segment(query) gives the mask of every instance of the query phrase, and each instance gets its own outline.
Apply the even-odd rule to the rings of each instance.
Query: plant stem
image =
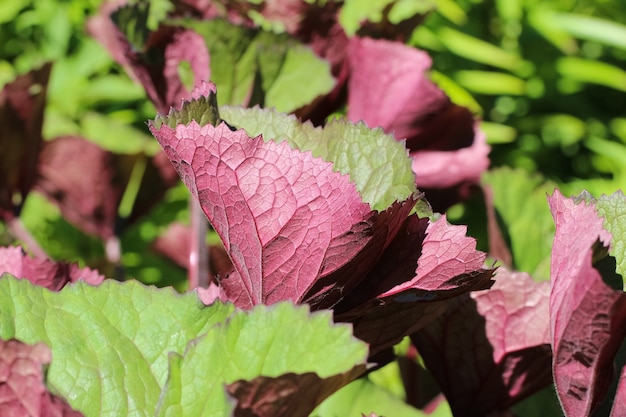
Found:
[[[39,244],[29,231],[25,228],[19,217],[16,217],[8,222],[8,227],[11,234],[25,246],[27,250],[31,252],[36,258],[49,259],[49,256]]]

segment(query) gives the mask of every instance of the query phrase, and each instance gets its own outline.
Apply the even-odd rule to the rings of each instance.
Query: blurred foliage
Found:
[[[592,194],[621,187],[624,159],[620,157],[626,144],[624,117],[626,106],[626,46],[626,26],[616,22],[626,22],[626,4],[620,1],[559,0],[545,1],[532,0],[460,1],[438,0],[436,9],[414,33],[410,43],[427,50],[433,57],[435,70],[449,77],[446,83],[439,83],[455,100],[465,105],[468,92],[480,107],[473,109],[481,114],[486,123],[485,129],[493,149],[491,155],[493,167],[504,165],[540,173],[559,184],[576,183],[574,189],[589,188]]]

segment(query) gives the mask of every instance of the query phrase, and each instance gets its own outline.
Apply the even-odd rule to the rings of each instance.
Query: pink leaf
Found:
[[[535,283],[528,274],[511,272],[500,269],[492,289],[473,293],[449,301],[447,312],[420,331],[410,336],[428,368],[432,372],[449,402],[455,415],[486,415],[493,411],[505,409],[551,383],[550,365],[548,305],[549,301],[549,283]]]
[[[88,268],[79,268],[76,264],[72,264],[63,262],[55,262],[45,259],[33,259],[24,254],[20,247],[0,247],[0,275],[6,272],[18,278],[26,279],[37,285],[42,286],[54,291],[58,291],[70,282],[75,282],[80,279],[92,285],[98,285],[105,279],[98,272]]]
[[[64,401],[50,393],[43,383],[44,377],[42,366],[51,362],[51,352],[45,344],[27,345],[15,340],[4,341],[0,339],[0,415],[4,416],[37,417],[79,417],[83,415],[73,410]]]
[[[193,120],[188,126],[180,124],[174,130],[163,123],[159,129],[151,124],[151,130],[161,144],[186,185],[199,199],[205,213],[220,236],[236,270],[220,282],[224,290],[237,305],[247,308],[260,303],[270,303],[287,299],[297,301],[311,288],[323,269],[334,271],[350,260],[366,244],[366,239],[354,239],[346,242],[345,236],[353,230],[362,234],[360,223],[372,215],[368,205],[362,202],[354,186],[347,177],[333,171],[331,164],[290,148],[287,143],[263,142],[261,137],[250,139],[243,130],[233,132],[223,123],[216,127],[208,124],[201,127]],[[339,245],[344,249],[345,257],[331,263],[325,262],[326,255]]]
[[[590,415],[606,394],[613,375],[613,360],[625,336],[626,328],[626,297],[623,292],[614,290],[604,282],[600,273],[593,265],[594,248],[609,247],[612,235],[603,228],[603,219],[599,218],[593,205],[568,199],[555,190],[549,201],[556,226],[551,262],[551,295],[550,299],[551,341],[554,354],[553,371],[557,392],[566,415],[570,417]],[[618,391],[617,405],[624,403],[624,388]]]

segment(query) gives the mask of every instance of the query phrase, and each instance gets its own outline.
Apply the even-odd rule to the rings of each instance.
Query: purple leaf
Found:
[[[348,56],[351,70],[348,88],[348,119],[355,121],[363,120],[371,127],[380,127],[400,140],[406,139],[406,145],[413,159],[413,168],[418,188],[426,190],[430,200],[429,189],[438,189],[478,182],[480,175],[489,165],[488,155],[489,151],[484,134],[479,130],[469,110],[453,104],[438,87],[424,75],[431,65],[431,59],[426,53],[397,42],[364,38],[351,38],[348,49]]]
[[[356,238],[346,241],[346,234],[363,234],[361,223],[373,215],[347,177],[333,171],[331,164],[291,148],[285,143],[263,142],[261,137],[250,139],[243,130],[232,132],[224,122],[216,127],[209,124],[202,126],[193,121],[188,126],[180,124],[174,129],[164,124],[157,129],[153,123],[150,127],[186,185],[199,200],[207,217],[220,236],[236,270],[220,282],[224,290],[239,307],[248,308],[261,303],[269,304],[286,299],[297,301],[312,287],[321,272],[337,270],[355,256],[368,240]],[[340,246],[344,252],[344,258],[327,260],[325,255]]]
[[[626,334],[626,297],[622,291],[614,290],[605,283],[601,274],[594,264],[594,251],[609,247],[612,235],[603,228],[603,219],[599,218],[594,205],[565,198],[556,190],[549,202],[556,226],[551,262],[551,295],[550,299],[551,341],[554,354],[553,371],[557,392],[566,415],[570,417],[590,415],[606,394],[613,376],[613,360]],[[615,403],[618,408],[623,404],[626,391],[620,386]]]
[[[51,360],[51,352],[45,344],[28,345],[16,340],[0,341],[0,415],[5,416],[46,417],[79,417],[83,415],[71,409],[69,405],[59,398],[51,394],[43,384],[44,376],[42,365],[47,365]]]
[[[0,93],[0,150],[0,212],[0,219],[8,221],[18,216],[22,205],[32,185],[35,178],[37,160],[42,142],[41,132],[47,86],[51,65],[47,64],[40,69],[32,71],[19,77],[4,87]],[[14,199],[19,195],[19,200]]]
[[[18,278],[26,279],[37,285],[42,286],[54,291],[58,291],[70,282],[75,282],[80,279],[92,285],[98,285],[105,279],[97,271],[86,268],[79,268],[78,265],[64,262],[54,262],[47,259],[34,259],[27,256],[20,247],[0,247],[0,276],[4,273],[8,273]]]
[[[410,337],[423,358],[427,368],[432,372],[449,402],[454,415],[486,415],[493,411],[505,409],[551,383],[550,365],[548,306],[549,302],[549,283],[535,283],[528,274],[510,272],[500,268],[492,289],[468,294],[449,301],[446,313]]]

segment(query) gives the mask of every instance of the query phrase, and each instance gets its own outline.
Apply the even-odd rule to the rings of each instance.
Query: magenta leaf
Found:
[[[77,264],[62,262],[55,262],[45,259],[31,258],[24,253],[20,247],[0,247],[0,275],[8,273],[18,278],[26,279],[34,284],[45,287],[54,291],[58,291],[70,282],[74,282],[81,280],[93,285],[99,285],[105,278],[94,270],[87,268],[79,268]]]
[[[79,417],[83,414],[71,409],[69,405],[59,398],[50,393],[44,385],[44,373],[41,366],[51,363],[51,352],[45,344],[28,345],[16,340],[0,340],[0,414],[4,416],[49,417]]]
[[[491,412],[505,409],[551,383],[548,315],[549,293],[549,283],[535,283],[528,274],[510,272],[500,268],[492,289],[468,294],[449,301],[446,313],[410,337],[423,359],[426,366],[433,374],[446,397],[455,415],[487,415]]]
[[[606,394],[614,374],[613,365],[616,354],[626,335],[626,297],[622,291],[616,290],[603,281],[608,278],[602,266],[603,260],[607,260],[606,251],[612,244],[612,236],[605,228],[603,219],[599,217],[596,209],[588,194],[575,199],[567,199],[556,190],[549,202],[556,226],[551,262],[551,295],[550,299],[551,341],[554,354],[553,371],[557,393],[567,417],[588,416],[598,407]],[[617,411],[625,401],[626,390],[621,385],[614,401]]]
[[[32,71],[19,77],[5,86],[0,93],[0,150],[0,215],[0,219],[10,220],[18,216],[24,201],[34,182],[38,155],[42,144],[42,137],[41,133],[47,86],[51,65],[47,64],[40,69]]]
[[[364,38],[351,38],[348,48],[348,57],[350,64],[350,77],[348,87],[348,119],[355,121],[363,120],[371,127],[380,127],[400,140],[406,139],[406,145],[413,158],[413,169],[416,174],[416,183],[419,188],[426,191],[432,204],[432,199],[428,193],[429,189],[438,189],[478,182],[481,173],[487,169],[489,148],[486,144],[484,135],[478,128],[469,110],[453,104],[445,94],[427,78],[425,73],[431,67],[431,59],[426,53],[397,42]]]

